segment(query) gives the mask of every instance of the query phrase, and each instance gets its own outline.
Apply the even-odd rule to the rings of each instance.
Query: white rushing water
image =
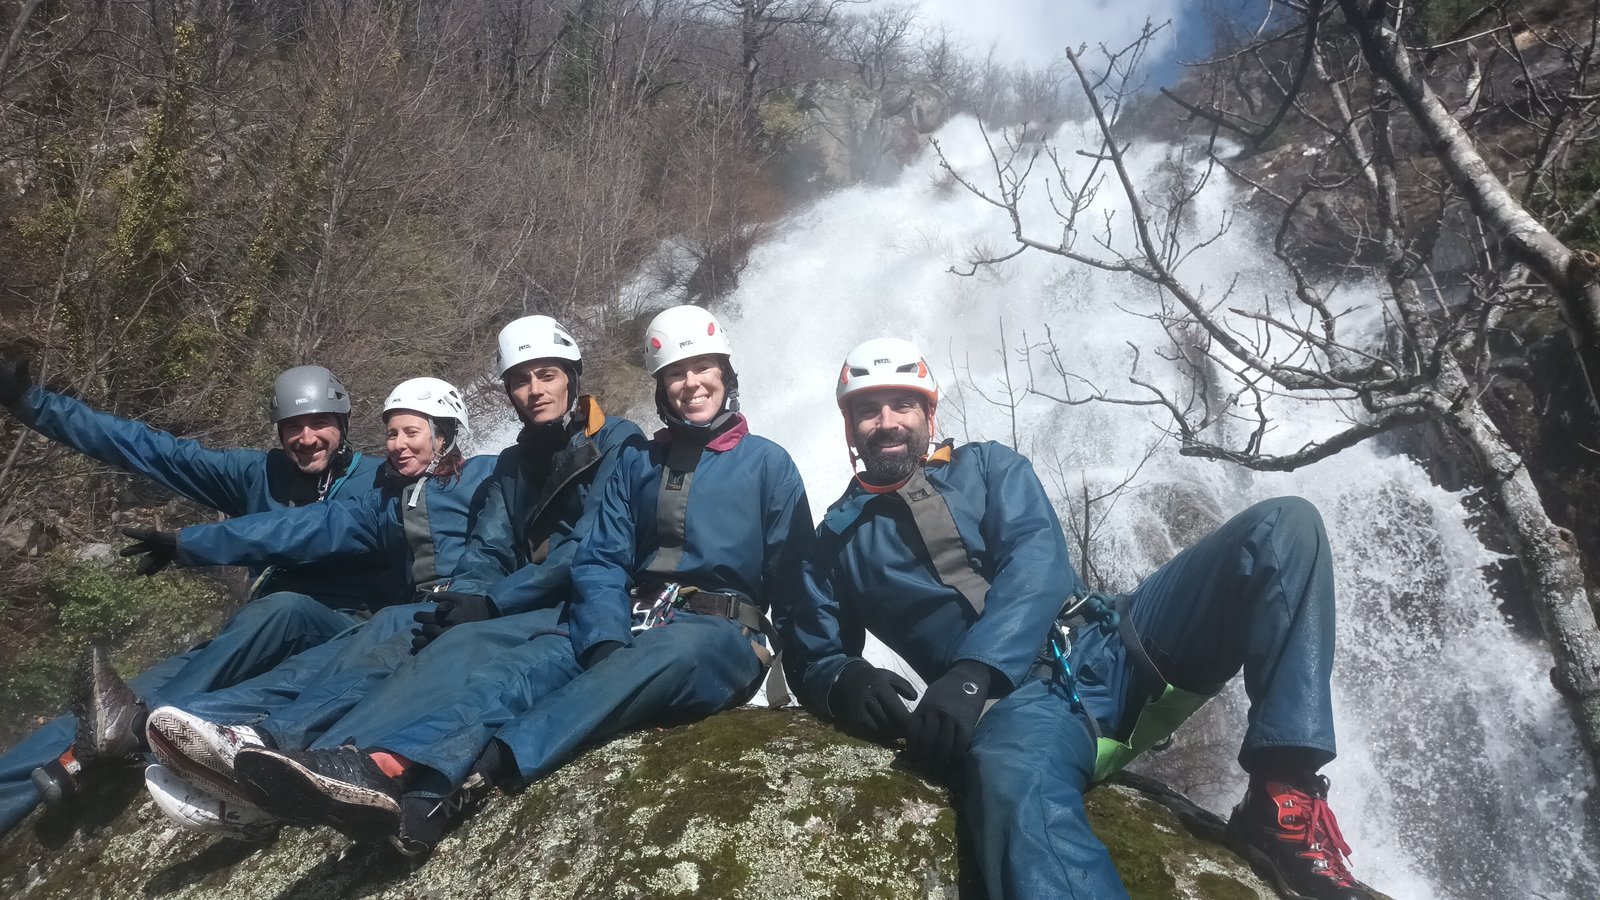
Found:
[[[1340,618],[1334,697],[1341,755],[1326,771],[1357,875],[1395,898],[1591,897],[1600,875],[1587,851],[1581,806],[1592,787],[1569,722],[1548,682],[1549,655],[1538,642],[1518,635],[1502,616],[1482,568],[1497,558],[1472,534],[1463,495],[1436,488],[1418,465],[1368,442],[1296,473],[1267,474],[1181,457],[1171,441],[1162,443],[1097,533],[1096,559],[1111,588],[1125,588],[1228,514],[1271,496],[1296,493],[1313,501],[1326,517],[1336,558]],[[1158,408],[1096,404],[1068,407],[1037,396],[1022,397],[1015,416],[981,398],[1004,396],[1000,346],[1042,341],[1048,326],[1070,367],[1116,396],[1149,397],[1127,382],[1135,346],[1142,348],[1140,374],[1172,388],[1182,376],[1155,352],[1169,345],[1157,324],[1136,314],[1156,309],[1157,295],[1136,281],[1033,252],[970,279],[948,273],[976,247],[1004,252],[1013,246],[1004,214],[947,181],[930,150],[892,185],[839,191],[786,220],[755,250],[738,292],[721,312],[733,338],[746,411],[754,429],[789,448],[805,478],[816,515],[839,494],[850,472],[832,390],[845,351],[870,336],[904,336],[922,346],[942,383],[941,431],[960,440],[1012,440],[1032,458],[1064,518],[1083,513],[1073,498],[1126,480],[1167,425]],[[1244,719],[1238,690],[1189,725],[1176,747],[1148,763],[1223,815],[1242,791],[1243,777],[1233,760]],[[1236,274],[1241,283],[1232,305],[1259,305],[1282,287],[1266,242],[1243,222],[1182,268],[1190,282],[1216,294]],[[1274,400],[1276,423],[1266,449],[1282,452],[1340,429],[1352,412],[1332,405]],[[975,123],[958,119],[937,136],[957,168],[985,184],[988,159]],[[1219,182],[1208,187],[1194,211],[1193,234],[1207,234],[1240,199]],[[1377,320],[1378,296],[1351,290],[1335,299],[1352,323]],[[1029,193],[1035,234],[1057,234],[1041,183]],[[1141,150],[1136,168],[1149,177],[1167,152],[1160,147]],[[1069,161],[1082,136],[1070,126],[1053,139]],[[1040,386],[1059,391],[1060,379],[1036,364]],[[1010,377],[1025,384],[1025,367],[1013,357]]]

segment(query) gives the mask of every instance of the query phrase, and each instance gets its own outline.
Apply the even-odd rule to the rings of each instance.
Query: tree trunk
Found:
[[[757,82],[760,66],[760,54],[763,42],[761,30],[763,25],[753,2],[748,0],[741,4],[741,89],[740,104],[742,124],[741,133],[747,147],[754,147],[760,131],[760,121],[757,94]]]
[[[1356,0],[1340,0],[1347,21],[1356,34],[1364,55],[1375,74],[1391,86],[1437,154],[1449,178],[1484,222],[1504,241],[1510,255],[1526,265],[1548,285],[1560,303],[1564,319],[1588,383],[1591,403],[1600,410],[1600,270],[1600,262],[1590,254],[1575,254],[1526,210],[1477,151],[1473,140],[1418,72],[1395,30],[1385,22],[1363,16]]]
[[[1555,661],[1551,680],[1568,703],[1593,767],[1600,777],[1600,635],[1571,533],[1553,524],[1520,455],[1509,446],[1483,409],[1477,403],[1468,403],[1444,414],[1451,430],[1463,438],[1484,467],[1488,497],[1523,568],[1536,612]]]

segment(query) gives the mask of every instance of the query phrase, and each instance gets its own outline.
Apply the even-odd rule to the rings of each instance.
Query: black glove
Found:
[[[151,528],[123,528],[122,533],[136,542],[120,550],[120,555],[124,557],[140,556],[135,566],[138,575],[154,575],[176,561],[178,553],[178,534]]]
[[[907,751],[914,760],[937,771],[948,770],[963,761],[971,741],[973,731],[990,691],[991,670],[985,664],[962,659],[929,686],[911,716],[907,732]]]
[[[580,662],[586,671],[593,668],[617,650],[626,645],[622,641],[608,640],[599,642],[589,647],[584,653]]]
[[[907,735],[911,714],[904,701],[915,699],[915,688],[901,675],[863,661],[848,663],[838,676],[828,695],[829,708],[840,729],[851,735],[882,744],[889,744]]]
[[[29,370],[29,362],[28,357],[0,358],[0,404],[8,408],[15,408],[33,383]]]
[[[417,612],[413,617],[416,624],[411,650],[413,654],[419,652],[451,627],[472,622],[482,621],[498,617],[500,613],[491,600],[485,595],[443,591],[428,595],[437,600],[434,609]]]

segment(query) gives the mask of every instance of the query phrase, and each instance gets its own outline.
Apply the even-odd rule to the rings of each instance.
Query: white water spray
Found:
[[[1272,495],[1297,494],[1314,501],[1328,522],[1340,590],[1335,705],[1341,755],[1327,770],[1357,876],[1397,898],[1589,897],[1600,880],[1581,806],[1593,785],[1569,721],[1548,681],[1549,654],[1538,642],[1519,637],[1501,615],[1481,569],[1495,559],[1469,529],[1462,496],[1436,488],[1418,465],[1368,442],[1292,474],[1267,474],[1181,457],[1166,441],[1097,534],[1097,566],[1123,589],[1223,518]],[[930,151],[907,168],[895,185],[842,190],[789,219],[755,252],[725,316],[735,345],[746,411],[754,429],[789,448],[805,478],[817,515],[842,491],[850,472],[832,391],[840,362],[851,345],[874,336],[903,336],[922,345],[942,382],[941,430],[961,440],[1015,440],[1051,488],[1062,517],[1073,515],[1080,485],[1102,490],[1123,481],[1163,433],[1163,412],[1127,406],[1064,406],[1037,396],[1021,397],[1014,416],[978,395],[1003,396],[1002,335],[1012,349],[1052,333],[1071,369],[1120,396],[1141,396],[1126,380],[1138,345],[1141,376],[1176,391],[1183,375],[1152,351],[1170,344],[1156,324],[1135,314],[1153,310],[1159,298],[1143,283],[1034,252],[968,279],[947,272],[976,248],[1005,252],[1014,246],[1004,214],[947,180]],[[1232,759],[1242,730],[1242,699],[1236,692],[1185,728],[1175,749],[1148,762],[1223,815],[1242,792],[1244,778]],[[1238,222],[1227,236],[1186,263],[1181,275],[1216,291],[1238,274],[1237,304],[1263,304],[1283,292],[1268,243]],[[1339,430],[1354,412],[1334,406],[1277,398],[1269,450],[1286,451]],[[951,163],[982,185],[989,160],[974,122],[958,119],[938,135]],[[1213,184],[1199,197],[1191,229],[1208,235],[1241,199],[1226,185]],[[1376,296],[1347,292],[1335,300],[1355,320],[1378,318]],[[1053,221],[1041,186],[1032,192],[1028,214],[1043,234]],[[1167,148],[1146,147],[1133,164],[1152,178]],[[1081,132],[1069,125],[1054,138],[1068,160]],[[1028,374],[1013,357],[1009,377],[1020,388]],[[1055,376],[1034,367],[1042,386]]]

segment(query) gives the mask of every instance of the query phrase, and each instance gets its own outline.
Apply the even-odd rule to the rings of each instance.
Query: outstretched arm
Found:
[[[12,409],[22,422],[50,439],[108,465],[143,476],[188,499],[233,517],[255,511],[255,498],[265,494],[265,455],[262,451],[238,449],[220,450],[97,410],[75,399],[32,385]]]

